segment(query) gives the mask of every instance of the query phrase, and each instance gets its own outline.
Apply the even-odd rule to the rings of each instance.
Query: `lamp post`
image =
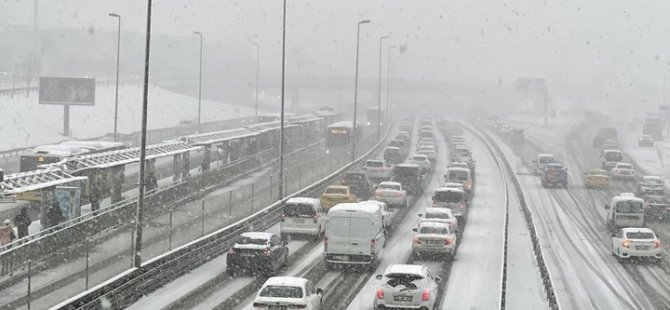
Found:
[[[117,129],[118,123],[118,99],[119,77],[119,71],[120,49],[120,40],[121,16],[116,13],[109,13],[108,15],[112,17],[116,17],[118,19],[117,42],[117,48],[116,71],[115,100],[114,117],[114,141],[116,142],[118,138],[118,133]]]
[[[258,104],[259,84],[259,70],[260,50],[260,44],[256,42],[252,42],[252,44],[256,46],[256,54],[257,58],[256,65],[256,80],[255,101],[255,114],[256,122],[258,119]]]
[[[283,201],[284,195],[284,191],[283,187],[284,179],[284,170],[283,172],[284,164],[284,120],[285,98],[285,56],[286,48],[285,44],[286,40],[286,0],[283,0],[282,28],[282,46],[281,89],[281,101],[280,124],[280,132],[279,165],[279,199]]]
[[[388,47],[388,55],[387,76],[387,89],[386,114],[387,124],[390,124],[390,107],[389,103],[390,99],[390,84],[391,64],[391,55],[392,49],[396,48],[397,46],[398,45],[393,45]]]
[[[152,4],[152,0],[147,0],[147,21],[146,28],[145,51],[143,99],[141,135],[140,162],[139,188],[136,217],[135,226],[135,240],[134,263],[134,267],[140,268],[141,266],[143,215],[143,209],[145,186],[146,150],[147,113],[148,107],[148,94],[149,72],[150,46],[151,18]]]
[[[202,33],[197,31],[193,31],[193,34],[198,35],[200,38],[200,47],[199,68],[199,82],[198,103],[198,120],[197,122],[198,132],[201,132],[201,104],[202,82],[202,67],[203,39],[203,35]]]
[[[382,76],[381,78],[382,72],[382,46],[383,40],[390,38],[390,36],[381,36],[379,42],[379,63],[378,86],[378,112],[377,119],[378,117],[377,124],[377,141],[381,140],[380,139],[381,121],[381,90]]]
[[[357,38],[356,51],[355,74],[355,78],[354,101],[354,107],[353,128],[352,132],[353,136],[353,139],[351,155],[351,161],[355,161],[355,154],[357,138],[357,100],[358,78],[359,56],[360,34],[360,28],[361,24],[365,24],[370,23],[370,20],[363,20],[358,22],[357,27]]]

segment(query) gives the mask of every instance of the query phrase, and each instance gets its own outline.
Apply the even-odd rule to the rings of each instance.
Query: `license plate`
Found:
[[[305,220],[301,218],[294,218],[293,221],[293,223],[305,223]]]
[[[253,253],[240,253],[240,256],[248,257],[252,257],[256,255]]]
[[[272,305],[268,306],[268,310],[286,310],[287,308],[287,306],[270,306]]]
[[[349,259],[349,257],[347,256],[333,256],[334,261],[335,260],[344,261],[348,261]]]
[[[648,246],[636,246],[635,249],[638,250],[648,250],[651,248]]]
[[[411,302],[413,298],[411,297],[413,296],[406,296],[402,295],[400,296],[394,296],[394,301],[407,302]]]

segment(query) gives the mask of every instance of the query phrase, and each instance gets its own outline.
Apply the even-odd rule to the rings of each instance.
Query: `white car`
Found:
[[[386,203],[380,201],[374,200],[365,200],[367,201],[362,201],[358,203],[367,204],[372,204],[377,205],[382,209],[383,219],[383,226],[386,230],[388,232],[393,228],[391,227],[393,216],[395,215],[394,210],[389,207]]]
[[[628,227],[619,229],[617,232],[612,234],[611,241],[611,246],[612,254],[621,259],[625,259],[633,257],[640,257],[655,258],[659,262],[661,261],[662,253],[661,242],[651,229],[643,227]]]
[[[390,165],[386,163],[386,161],[382,159],[371,159],[367,160],[363,166],[363,169],[368,179],[381,179],[385,180],[389,179],[390,175]]]
[[[537,159],[532,161],[536,164],[536,174],[540,176],[549,163],[552,163],[556,162],[556,157],[552,154],[538,154],[538,155]]]
[[[456,136],[452,136],[449,138],[449,142],[452,144],[465,144],[465,139],[464,137],[459,135],[454,135]]]
[[[408,163],[415,164],[419,165],[425,173],[427,173],[431,170],[432,166],[432,165],[429,159],[426,155],[419,154],[415,155],[409,156]]]
[[[652,136],[650,135],[641,135],[638,141],[638,146],[654,147],[654,140]]]
[[[417,215],[422,218],[419,223],[426,221],[441,222],[448,223],[451,229],[455,230],[458,234],[458,221],[457,217],[453,214],[452,210],[448,208],[427,208],[424,213]]]
[[[318,288],[310,281],[304,278],[292,277],[270,277],[263,285],[253,301],[253,309],[273,310],[274,309],[299,309],[318,310],[322,309],[322,297],[323,293],[322,289]]]
[[[325,216],[326,212],[322,207],[319,199],[303,197],[295,197],[287,200],[283,207],[282,217],[281,234],[283,240],[289,235],[296,234],[312,235],[318,240],[325,230]]]
[[[398,206],[405,207],[408,205],[408,201],[407,192],[402,188],[402,184],[398,182],[382,182],[377,188],[374,193],[373,198],[375,200],[384,202],[392,206]]]
[[[437,158],[437,153],[434,147],[426,146],[422,146],[424,147],[419,148],[416,153],[423,155],[424,155],[431,161],[435,161]]]
[[[387,267],[383,275],[377,275],[375,279],[380,280],[379,287],[377,288],[374,300],[374,309],[438,309],[437,300],[439,289],[438,285],[442,280],[438,277],[434,277],[428,267],[420,265],[394,264]]]
[[[612,168],[611,175],[613,179],[624,180],[635,180],[635,170],[631,164],[627,163],[619,162]]]
[[[455,229],[451,229],[449,223],[430,221],[423,221],[419,223],[419,227],[411,229],[416,233],[413,237],[412,248],[414,257],[420,257],[425,255],[434,256],[443,256],[448,261],[452,259],[455,253],[457,238],[456,231]]]

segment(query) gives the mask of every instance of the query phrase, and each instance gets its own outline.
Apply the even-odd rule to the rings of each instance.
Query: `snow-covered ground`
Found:
[[[0,150],[5,150],[54,143],[68,139],[77,139],[98,137],[113,132],[114,120],[115,90],[113,86],[99,85],[96,89],[96,102],[94,106],[72,106],[70,110],[70,125],[72,137],[62,137],[63,123],[63,107],[55,105],[39,105],[37,93],[33,92],[30,97],[22,96],[0,96],[0,131],[3,137],[0,141]],[[168,91],[152,85],[149,90],[148,129],[154,129],[177,126],[181,120],[197,120],[198,99]],[[142,89],[134,83],[119,88],[118,129],[119,133],[129,133],[139,131],[141,123]],[[201,121],[205,122],[235,118],[254,114],[253,108],[203,99]]]

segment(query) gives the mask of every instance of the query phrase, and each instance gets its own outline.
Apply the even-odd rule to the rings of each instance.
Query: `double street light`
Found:
[[[356,51],[355,74],[354,104],[353,128],[352,132],[353,136],[353,140],[351,154],[351,161],[354,161],[356,157],[355,156],[357,137],[357,102],[358,80],[359,55],[360,35],[360,25],[365,24],[372,22],[368,19],[369,20],[363,20],[358,22],[357,27],[357,36]]]
[[[108,16],[114,17],[118,19],[117,43],[116,74],[115,104],[114,113],[114,141],[116,142],[118,138],[117,126],[118,122],[118,100],[119,78],[119,67],[120,51],[121,17],[118,13],[109,13]]]
[[[201,104],[202,82],[202,65],[203,43],[203,35],[201,32],[197,31],[193,31],[193,34],[198,35],[200,38],[200,47],[199,68],[199,80],[198,84],[199,84],[198,90],[199,88],[198,95],[198,117],[197,124],[198,132],[202,132],[201,123]]]

